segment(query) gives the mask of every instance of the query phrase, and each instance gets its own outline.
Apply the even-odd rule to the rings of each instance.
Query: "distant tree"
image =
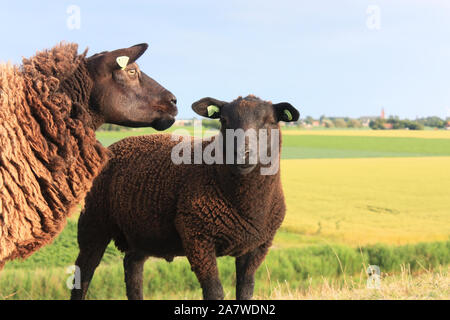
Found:
[[[378,118],[374,120],[372,120],[370,121],[369,126],[371,129],[376,130],[383,130],[385,129],[384,125],[386,122],[386,120],[384,119]]]
[[[113,124],[104,124],[97,130],[102,131],[129,131],[133,129],[134,128],[126,127],[122,126]]]
[[[355,119],[349,119],[347,122],[347,127],[350,128],[361,128],[362,126],[361,122],[359,120]]]
[[[344,119],[340,118],[338,118],[334,120],[334,124],[336,128],[346,128],[347,126],[347,124]]]
[[[444,128],[445,126],[446,121],[436,116],[432,116],[434,117],[428,117],[423,119],[419,119],[418,122],[425,126],[437,128]]]
[[[406,127],[405,122],[400,120],[398,116],[390,116],[389,119],[386,120],[387,123],[392,124],[392,129],[404,129]]]
[[[326,119],[323,119],[322,122],[326,128],[332,128],[334,127],[334,123],[330,120]]]
[[[413,121],[405,120],[405,127],[411,130],[424,130],[424,126],[416,121]]]
[[[216,120],[207,120],[203,119],[202,122],[202,126],[206,128],[220,129],[220,121]]]
[[[425,129],[423,124],[418,122],[419,121],[413,121],[405,119],[406,120],[401,120],[397,117],[390,117],[388,120],[380,119],[372,120],[369,125],[372,129],[376,130],[381,129],[381,130],[386,129],[385,126],[386,123],[392,125],[392,129],[404,129],[406,128],[412,130],[421,130]]]
[[[307,125],[308,124],[312,125],[312,124],[314,120],[315,119],[310,116],[307,116],[304,121]]]

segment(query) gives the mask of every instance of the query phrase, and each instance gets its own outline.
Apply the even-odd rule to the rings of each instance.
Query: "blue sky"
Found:
[[[190,105],[206,95],[227,101],[251,93],[274,102],[288,101],[298,108],[303,116],[309,115],[348,116],[378,115],[383,106],[387,114],[410,118],[435,115],[450,118],[450,0],[362,0],[268,1],[264,0],[218,1],[158,1],[26,1],[11,1],[0,1],[0,29],[1,41],[0,60],[20,63],[21,58],[33,55],[37,50],[48,48],[63,40],[77,42],[81,51],[88,47],[90,54],[146,42],[150,44],[149,50],[138,61],[142,70],[169,89],[177,96],[179,103],[179,118],[194,117]],[[71,15],[66,11],[71,4],[80,7],[80,28],[71,30],[67,26],[67,20]],[[379,29],[368,28],[367,24],[374,16],[369,6],[379,8]]]

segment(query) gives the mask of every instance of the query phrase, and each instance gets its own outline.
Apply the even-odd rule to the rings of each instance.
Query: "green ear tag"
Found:
[[[210,117],[214,115],[215,113],[219,113],[220,111],[220,110],[217,106],[213,105],[211,105],[207,107],[208,117]]]
[[[123,70],[125,69],[128,63],[129,59],[129,57],[127,56],[119,56],[121,57],[117,57],[116,60],[117,63],[121,68]]]
[[[290,122],[293,118],[291,112],[289,110],[285,109],[284,112]]]

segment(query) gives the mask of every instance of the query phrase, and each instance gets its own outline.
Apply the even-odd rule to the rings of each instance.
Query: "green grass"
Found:
[[[423,243],[413,245],[397,246],[378,245],[355,248],[342,245],[330,245],[324,244],[307,246],[302,248],[278,249],[271,250],[265,261],[256,273],[255,295],[260,296],[270,296],[275,285],[288,283],[290,288],[297,290],[306,288],[312,284],[320,284],[324,278],[343,279],[367,279],[361,275],[370,263],[378,265],[383,273],[400,272],[405,265],[412,271],[427,270],[450,263],[450,241],[445,242]],[[69,275],[66,271],[68,266],[73,264],[74,260],[68,260],[66,255],[54,255],[42,265],[38,264],[40,258],[35,258],[31,265],[9,264],[2,273],[0,279],[0,298],[23,299],[67,299],[70,295],[65,283]],[[146,264],[144,275],[144,293],[147,298],[201,298],[201,291],[197,280],[185,258],[177,258],[171,264],[159,259],[149,259]],[[93,299],[125,299],[125,288],[123,280],[123,269],[119,256],[113,253],[114,259],[105,259],[97,270],[91,285],[88,298]],[[228,299],[234,298],[235,274],[234,258],[229,257],[218,258],[220,275]],[[46,253],[42,251],[36,254],[45,257],[51,250]],[[57,246],[62,243],[59,239],[53,246]],[[76,256],[76,250],[71,250],[70,254]]]
[[[163,132],[160,132],[152,128],[139,128],[130,130],[116,131],[97,131],[96,134],[97,138],[104,146],[108,146],[120,140],[130,136],[135,136],[151,134],[158,133],[171,133],[176,132],[180,134],[186,134],[200,136],[198,135],[204,134],[208,135],[215,134],[218,130],[202,128],[202,133],[194,131],[194,126],[189,126],[177,127],[175,126],[168,129]]]
[[[255,293],[256,297],[269,297],[273,295],[276,288],[286,284],[293,290],[304,290],[312,286],[320,285],[324,279],[333,279],[339,283],[346,281],[365,281],[366,277],[364,272],[369,264],[378,265],[383,273],[399,273],[406,265],[411,272],[433,269],[450,264],[450,241],[419,243],[400,246],[385,245],[379,244],[356,247],[324,241],[323,239],[296,234],[281,229],[276,237],[281,241],[296,242],[302,245],[295,247],[282,247],[275,245],[270,251],[266,259],[257,271]],[[77,216],[68,220],[67,226],[51,245],[45,247],[25,261],[16,260],[8,263],[0,275],[0,299],[67,299],[70,293],[66,286],[68,277],[67,268],[75,263],[78,252],[78,247],[76,242]],[[161,259],[151,258],[146,263],[144,275],[144,291],[146,299],[201,299],[201,291],[199,284],[185,257],[178,257],[171,264]],[[122,261],[123,255],[111,242],[94,276],[89,292],[88,299],[126,299]],[[218,259],[220,273],[227,299],[234,299],[235,273],[234,259],[230,257],[223,257]]]
[[[4,269],[38,269],[48,267],[66,267],[74,263],[78,253],[77,232],[77,214],[75,216],[69,219],[66,226],[59,236],[55,239],[53,243],[43,248],[26,260],[15,260],[8,263]],[[103,257],[102,261],[107,264],[118,262],[122,260],[122,255],[111,242]]]
[[[358,279],[369,264],[379,265],[383,273],[400,272],[405,265],[412,271],[427,270],[450,264],[450,241],[421,243],[399,246],[384,245],[380,244],[355,247],[333,243],[327,243],[317,238],[304,236],[281,230],[277,236],[302,243],[300,247],[287,248],[276,246],[271,249],[265,261],[257,272],[255,292],[257,296],[271,296],[276,285],[288,283],[290,288],[300,290],[322,282],[324,278],[341,280],[345,277]],[[67,299],[70,293],[65,284],[68,277],[67,267],[74,264],[78,251],[76,240],[77,218],[72,217],[64,230],[51,245],[45,247],[25,261],[16,260],[7,264],[0,276],[0,298],[21,299]],[[147,298],[157,299],[178,298],[201,298],[201,292],[198,282],[185,257],[180,257],[170,264],[161,259],[149,258],[145,268],[145,294]],[[90,299],[125,299],[125,292],[123,278],[122,255],[111,242],[95,275],[89,293]],[[230,257],[218,258],[221,278],[228,299],[234,298],[235,272],[234,259]]]
[[[337,131],[336,135],[310,135],[306,134],[298,135],[284,135],[283,140],[282,159],[289,159],[339,158],[361,158],[384,157],[412,157],[435,156],[450,156],[450,139],[435,139],[415,138],[393,137],[348,136],[339,136]],[[146,128],[129,131],[101,131],[97,133],[97,137],[102,144],[107,146],[128,136],[132,136],[155,133],[155,130]],[[167,132],[172,132],[176,130],[184,129],[190,134],[194,133],[194,127],[171,127]]]
[[[325,135],[301,134],[289,129],[291,133],[283,136],[283,159],[349,158],[372,158],[367,165],[364,159],[326,160],[287,160],[283,163],[285,192],[288,209],[286,220],[276,236],[273,247],[257,273],[255,293],[256,297],[273,297],[280,285],[287,285],[293,290],[299,290],[323,283],[324,279],[340,283],[350,280],[365,281],[364,271],[369,264],[379,265],[383,273],[399,273],[406,265],[414,272],[450,265],[450,238],[446,238],[448,228],[445,219],[449,212],[441,203],[446,203],[443,191],[448,179],[445,173],[446,159],[440,156],[450,156],[450,139],[411,137],[368,136],[364,130],[344,135],[340,132]],[[67,267],[74,264],[78,251],[76,238],[77,220],[76,214],[52,244],[45,247],[25,261],[18,260],[8,263],[0,274],[0,299],[67,299],[70,293],[65,284],[68,277]],[[147,299],[201,298],[200,287],[185,257],[169,262],[152,258],[146,263],[144,292]],[[89,299],[125,299],[125,288],[123,279],[122,254],[110,243],[91,285]],[[235,261],[229,257],[219,258],[219,269],[227,298],[234,298]],[[106,146],[127,136],[154,133],[153,129],[139,129],[128,131],[97,132],[98,139]],[[422,237],[426,232],[436,234],[440,232],[440,238]],[[405,242],[395,242],[400,232],[404,233]],[[374,159],[379,157],[411,157],[408,159]],[[184,127],[191,135],[194,127]],[[420,225],[420,235],[416,231],[416,225]],[[411,243],[406,245],[397,245],[393,243]],[[367,238],[371,241],[354,241]],[[420,215],[411,214],[418,211]]]
[[[283,147],[282,158],[287,159],[329,158],[361,158],[384,157],[412,157],[435,156],[446,156],[450,155],[450,139],[430,139],[391,137],[344,136],[330,136],[308,135],[283,135]]]

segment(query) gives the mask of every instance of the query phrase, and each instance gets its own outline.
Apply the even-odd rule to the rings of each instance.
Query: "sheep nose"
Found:
[[[177,98],[171,93],[168,95],[168,99],[172,105],[176,106],[177,102]]]
[[[162,97],[163,101],[168,104],[170,105],[171,112],[171,115],[175,116],[178,114],[177,105],[177,99],[174,94],[173,94],[169,91],[165,91],[165,92]]]

